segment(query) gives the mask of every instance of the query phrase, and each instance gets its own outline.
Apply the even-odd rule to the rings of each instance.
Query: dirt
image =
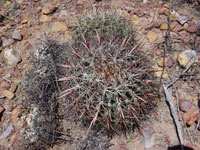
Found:
[[[5,88],[0,87],[0,150],[7,149],[21,150],[23,146],[23,134],[27,124],[25,119],[28,114],[29,107],[23,105],[25,100],[21,84],[20,83],[25,77],[25,72],[30,66],[30,54],[34,51],[37,41],[43,40],[47,37],[49,39],[55,40],[59,43],[71,42],[73,33],[73,25],[77,23],[77,19],[87,11],[100,9],[108,7],[115,11],[119,11],[128,18],[135,15],[133,20],[137,29],[137,34],[136,39],[142,42],[144,53],[148,54],[151,59],[151,63],[156,64],[159,59],[163,58],[166,40],[164,36],[168,30],[159,29],[162,23],[168,23],[168,17],[164,14],[157,14],[158,9],[170,6],[180,15],[184,15],[188,16],[187,26],[197,25],[197,31],[189,32],[183,26],[181,31],[171,32],[170,37],[172,49],[166,50],[165,57],[171,57],[173,61],[171,67],[167,67],[166,70],[168,76],[164,81],[165,85],[176,78],[185,69],[177,62],[177,55],[184,50],[192,49],[196,51],[198,56],[198,63],[189,70],[187,74],[176,82],[169,90],[175,104],[177,107],[176,94],[192,102],[192,109],[200,109],[198,103],[200,100],[200,78],[199,69],[200,59],[199,55],[200,49],[200,16],[199,9],[200,5],[198,0],[191,3],[179,0],[171,3],[166,0],[150,0],[145,4],[138,0],[103,0],[98,2],[93,0],[55,0],[51,1],[45,0],[16,0],[16,5],[12,0],[5,3],[0,2],[0,14],[6,15],[3,19],[0,15],[0,31],[1,39],[3,40],[12,38],[12,34],[15,29],[20,29],[23,39],[15,42],[9,46],[4,48],[0,46],[0,80],[0,84],[4,81],[8,82],[10,86],[17,85],[16,90],[11,90],[16,96],[11,99],[5,98],[2,93]],[[47,149],[51,150],[65,150],[84,149],[83,145],[89,145],[88,140],[94,143],[94,149],[103,144],[110,144],[109,150],[146,150],[144,138],[141,131],[145,125],[153,130],[152,138],[154,142],[153,146],[147,149],[152,150],[178,149],[179,141],[173,119],[161,86],[160,93],[161,91],[160,101],[156,109],[156,113],[149,114],[149,119],[141,124],[141,129],[136,130],[130,134],[130,141],[124,134],[120,135],[115,135],[110,139],[103,133],[92,133],[88,139],[87,128],[80,122],[73,122],[65,120],[61,121],[62,132],[66,134],[61,137],[65,140]],[[186,149],[192,149],[196,150],[200,149],[200,131],[196,128],[200,120],[199,113],[197,119],[189,127],[186,122],[181,121],[182,132]],[[6,64],[4,60],[4,53],[7,49],[18,47],[22,52],[22,61],[13,67]],[[52,31],[52,24],[55,22],[63,22],[67,26],[57,31]],[[42,18],[42,8],[47,8],[54,11],[45,16],[47,19]],[[12,122],[13,128],[4,138],[3,133]],[[178,115],[179,121],[186,112],[179,111],[182,115]],[[149,40],[146,36],[149,32],[153,33]],[[160,77],[156,77],[159,83]],[[195,85],[190,85],[191,81]]]

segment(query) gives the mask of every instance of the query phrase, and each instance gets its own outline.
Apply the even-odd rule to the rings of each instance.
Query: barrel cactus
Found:
[[[120,129],[131,129],[136,126],[140,125],[141,121],[146,119],[148,115],[156,106],[158,99],[158,90],[159,88],[154,79],[152,70],[149,64],[149,60],[141,49],[136,49],[137,43],[135,39],[135,33],[134,25],[128,20],[117,13],[97,13],[80,19],[78,26],[76,28],[74,41],[71,46],[71,50],[66,59],[66,63],[61,65],[65,68],[65,76],[64,76],[58,80],[65,83],[65,90],[62,90],[61,97],[66,97],[68,104],[67,109],[75,112],[81,120],[88,123],[88,130],[95,125],[104,127],[110,131],[116,131]]]

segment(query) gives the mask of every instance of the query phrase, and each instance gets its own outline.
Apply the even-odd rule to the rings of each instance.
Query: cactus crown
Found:
[[[71,54],[69,54],[66,63],[63,67],[66,67],[66,73],[65,77],[61,78],[60,81],[65,81],[66,90],[62,92],[62,96],[66,96],[67,101],[73,106],[71,110],[75,111],[79,114],[79,118],[90,123],[89,129],[95,124],[104,126],[109,130],[118,130],[119,127],[123,129],[129,129],[139,124],[154,107],[157,101],[158,97],[157,87],[154,83],[150,67],[148,67],[148,58],[139,50],[133,51],[137,43],[135,39],[135,32],[130,22],[120,15],[113,13],[100,13],[81,19],[79,25],[76,30],[76,36],[72,48]]]

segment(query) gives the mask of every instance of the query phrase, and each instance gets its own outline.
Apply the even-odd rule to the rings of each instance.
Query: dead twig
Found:
[[[173,101],[170,96],[168,90],[169,86],[170,87],[185,74],[191,67],[194,64],[195,60],[194,58],[193,61],[179,76],[174,80],[167,85],[166,86],[163,82],[162,84],[166,98],[166,99],[169,104],[172,115],[173,118],[177,129],[178,135],[179,140],[181,145],[181,150],[184,150],[184,144],[183,137],[182,135],[180,122],[178,121],[177,114],[175,110],[175,107]],[[188,64],[190,61],[189,59],[189,61]]]

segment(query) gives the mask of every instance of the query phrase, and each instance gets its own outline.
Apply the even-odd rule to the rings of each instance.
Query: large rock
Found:
[[[63,31],[68,31],[68,28],[65,23],[61,22],[54,22],[52,25],[52,31],[56,32]]]
[[[179,64],[183,67],[187,67],[186,68],[194,61],[197,61],[198,59],[197,52],[193,50],[188,50],[181,52],[178,56],[178,60]]]
[[[22,59],[21,57],[21,53],[19,49],[14,49],[13,48],[6,50],[4,53],[4,59],[7,64],[12,66],[16,66]]]

